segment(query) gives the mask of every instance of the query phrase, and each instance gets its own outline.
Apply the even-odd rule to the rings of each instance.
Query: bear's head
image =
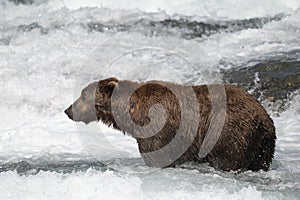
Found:
[[[109,78],[107,79],[101,80],[97,82],[94,82],[90,84],[83,89],[79,98],[71,105],[65,111],[69,118],[75,121],[81,121],[87,124],[91,122],[100,120],[105,123],[110,125],[114,122],[111,110],[111,97],[114,89],[118,84],[118,79],[114,78]]]

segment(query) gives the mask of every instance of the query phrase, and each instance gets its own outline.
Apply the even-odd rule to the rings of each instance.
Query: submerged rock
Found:
[[[100,171],[106,171],[107,167],[102,163],[98,161],[94,160],[80,160],[68,161],[64,160],[57,162],[52,162],[40,160],[24,160],[19,162],[13,163],[8,163],[0,165],[0,173],[2,172],[11,171],[15,171],[20,175],[33,175],[37,174],[41,171],[48,171],[52,172],[63,173],[63,174],[81,171],[86,171],[91,168]]]
[[[280,111],[284,110],[287,105],[287,102],[291,96],[294,92],[300,89],[300,61],[296,60],[288,61],[290,60],[279,61],[270,60],[255,65],[251,67],[243,68],[238,68],[226,70],[222,71],[223,76],[223,80],[225,83],[232,84],[236,85],[242,88],[251,93],[261,102],[266,101],[275,103],[274,106]]]
[[[255,29],[262,28],[264,25],[273,21],[279,21],[286,16],[282,14],[279,14],[273,17],[267,17],[246,19],[240,20],[223,20],[204,22],[192,20],[188,18],[172,19],[172,18],[159,21],[151,21],[143,19],[130,23],[126,24],[106,24],[99,22],[90,22],[87,24],[82,24],[82,26],[87,28],[89,32],[97,31],[98,32],[102,32],[109,31],[113,30],[118,32],[125,31],[134,30],[140,28],[154,28],[164,30],[172,30],[180,33],[183,38],[188,39],[200,38],[204,36],[209,36],[217,33],[224,32],[233,32],[240,31],[246,29]]]
[[[47,2],[49,0],[7,0],[14,3],[17,5],[22,4],[28,5],[35,4],[38,4],[36,5]]]

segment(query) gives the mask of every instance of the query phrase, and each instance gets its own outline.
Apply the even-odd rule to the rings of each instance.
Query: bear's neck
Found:
[[[134,123],[131,118],[129,111],[130,107],[130,98],[133,93],[138,87],[144,83],[133,82],[124,80],[125,81],[119,81],[117,86],[114,91],[111,97],[111,119],[110,124],[112,124],[113,128],[114,128],[123,132],[125,132],[132,136],[133,136],[133,128],[132,123]]]

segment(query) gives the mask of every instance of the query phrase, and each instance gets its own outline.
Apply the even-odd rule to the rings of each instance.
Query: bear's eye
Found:
[[[85,101],[88,97],[88,93],[86,92],[82,92],[81,96],[83,101]]]

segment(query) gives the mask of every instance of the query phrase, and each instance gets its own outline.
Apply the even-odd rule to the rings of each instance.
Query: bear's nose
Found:
[[[69,118],[72,119],[73,119],[72,107],[70,106],[69,108],[64,111]]]

